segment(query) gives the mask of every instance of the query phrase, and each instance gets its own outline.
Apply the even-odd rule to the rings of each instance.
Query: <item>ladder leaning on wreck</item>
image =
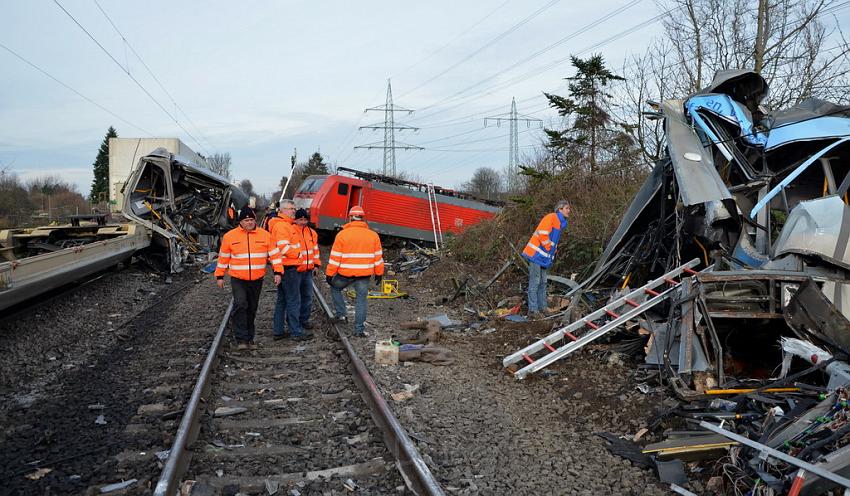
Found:
[[[682,274],[695,275],[693,268],[700,263],[700,259],[693,259],[587,315],[564,327],[558,329],[546,337],[504,358],[503,365],[518,379],[523,379],[528,375],[539,371],[558,360],[581,348],[629,320],[645,312],[670,297],[676,288],[680,287]],[[610,319],[600,324],[594,322],[604,318]],[[665,285],[669,286],[663,291],[656,291]],[[559,347],[562,341],[569,342]],[[526,363],[524,367],[519,366]]]

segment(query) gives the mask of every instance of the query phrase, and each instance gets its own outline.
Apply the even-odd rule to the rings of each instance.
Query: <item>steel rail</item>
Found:
[[[208,392],[209,378],[216,364],[229,318],[233,308],[233,299],[231,298],[211,347],[204,363],[197,382],[183,416],[176,435],[160,477],[153,494],[157,496],[173,496],[178,490],[178,485],[189,465],[189,447],[197,437],[202,411],[199,407],[203,397]]]
[[[360,390],[362,398],[369,405],[371,414],[373,419],[383,433],[386,446],[395,457],[397,466],[408,488],[418,496],[431,496],[444,495],[443,490],[433,476],[413,443],[383,398],[365,365],[359,357],[338,325],[332,324],[340,339],[350,359],[350,367],[353,373],[355,382]],[[314,293],[322,308],[330,319],[334,314],[314,281],[313,286]]]

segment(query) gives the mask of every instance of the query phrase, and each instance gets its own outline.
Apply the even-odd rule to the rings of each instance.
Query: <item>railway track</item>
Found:
[[[314,284],[314,292],[326,324],[316,328],[314,339],[306,342],[274,341],[261,329],[270,327],[270,314],[258,317],[257,349],[250,351],[225,350],[223,344],[230,306],[222,320],[186,408],[154,494],[172,496],[180,489],[191,491],[238,491],[251,494],[340,494],[355,490],[363,494],[396,494],[405,486],[419,496],[443,494],[415,447],[380,395],[370,375],[340,329],[330,323],[330,308]]]

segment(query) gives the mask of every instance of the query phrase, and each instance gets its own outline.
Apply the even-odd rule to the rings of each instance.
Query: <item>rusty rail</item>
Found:
[[[403,477],[408,488],[419,496],[442,496],[444,492],[433,476],[413,443],[383,398],[368,370],[353,348],[338,324],[333,324],[334,329],[337,333],[350,359],[350,367],[353,373],[355,382],[360,389],[362,398],[369,405],[371,414],[373,419],[383,433],[385,443],[396,459],[396,464]],[[333,315],[331,309],[315,283],[313,283],[314,293],[322,308],[330,319]]]

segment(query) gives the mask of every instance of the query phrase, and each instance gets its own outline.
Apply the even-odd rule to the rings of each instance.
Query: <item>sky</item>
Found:
[[[257,192],[270,194],[287,171],[294,149],[300,162],[318,150],[330,164],[363,170],[381,170],[383,150],[354,149],[355,145],[383,143],[383,132],[357,128],[384,122],[384,112],[363,112],[385,104],[389,79],[395,104],[415,112],[395,112],[396,124],[420,128],[396,132],[397,142],[420,146],[425,150],[396,150],[397,171],[446,187],[456,187],[480,167],[503,168],[508,163],[509,127],[484,117],[508,114],[513,97],[519,112],[542,121],[518,124],[520,155],[532,154],[541,141],[541,124],[557,126],[557,116],[547,107],[543,92],[565,94],[564,78],[573,75],[568,56],[601,53],[614,71],[632,54],[641,52],[662,30],[659,22],[650,23],[626,35],[619,35],[658,15],[658,6],[652,0],[599,0],[591,2],[552,0],[484,0],[403,2],[373,0],[235,1],[0,0],[0,68],[0,165],[25,179],[48,174],[59,176],[87,195],[92,181],[92,164],[107,128],[114,125],[120,137],[177,137],[199,154],[231,153],[233,178],[251,180]],[[581,29],[609,15],[591,29]]]

